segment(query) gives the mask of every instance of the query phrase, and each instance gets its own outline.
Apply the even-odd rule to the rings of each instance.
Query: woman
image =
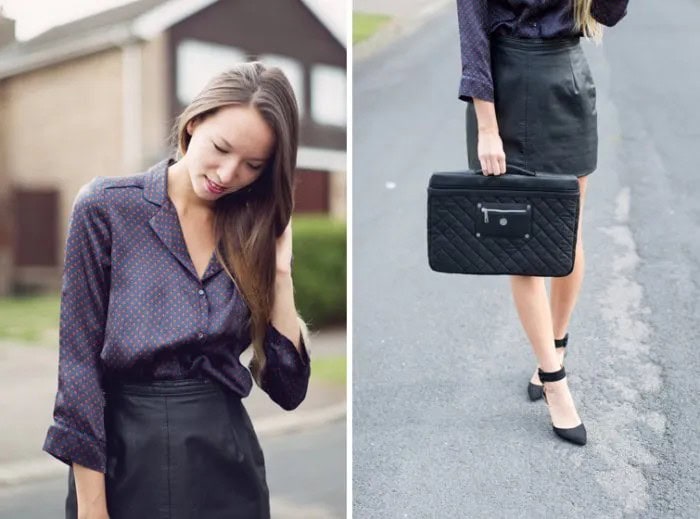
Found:
[[[250,393],[253,378],[283,409],[295,409],[305,397],[310,371],[309,358],[301,334],[304,328],[295,308],[291,272],[291,235],[292,191],[298,139],[297,105],[290,84],[280,70],[248,62],[212,79],[179,117],[175,128],[180,160],[165,159],[144,173],[124,178],[97,178],[79,192],[73,208],[67,241],[61,305],[59,378],[53,424],[49,429],[43,449],[70,466],[66,518],[265,518],[270,516],[263,454],[241,399]],[[252,342],[253,350],[250,372],[239,362],[239,356]]]
[[[596,92],[592,76],[579,42],[581,35],[600,41],[603,25],[613,26],[625,16],[628,0],[457,0],[461,42],[462,74],[459,97],[467,103],[467,144],[470,169],[482,169],[484,175],[503,175],[506,171],[506,162],[533,170],[578,176],[580,188],[580,216],[583,210],[588,175],[595,170],[597,162],[597,131]],[[575,266],[570,276],[551,279],[551,304],[548,300],[543,277],[511,276],[511,288],[518,314],[538,361],[538,366],[528,385],[528,394],[533,401],[545,397],[555,433],[566,441],[581,445],[587,442],[586,430],[577,413],[567,382],[563,363],[570,319],[583,278],[584,258],[581,221],[578,230]]]

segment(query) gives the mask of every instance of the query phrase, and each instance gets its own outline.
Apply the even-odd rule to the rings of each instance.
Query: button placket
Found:
[[[197,335],[197,337],[200,342],[204,342],[207,337],[206,330],[208,329],[209,313],[208,302],[206,297],[206,293],[201,284],[197,291],[199,299],[200,305],[200,330]]]

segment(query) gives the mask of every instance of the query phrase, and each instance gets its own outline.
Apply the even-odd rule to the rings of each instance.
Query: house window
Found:
[[[346,125],[346,75],[344,69],[326,65],[314,65],[311,72],[311,113],[314,120],[320,124],[342,126]]]
[[[277,67],[281,69],[288,79],[294,91],[299,110],[300,118],[304,118],[305,111],[304,94],[304,70],[301,63],[291,58],[279,55],[269,54],[259,56],[259,59],[267,66]]]
[[[176,91],[179,102],[183,105],[188,105],[212,77],[223,71],[230,69],[233,65],[245,61],[247,56],[242,50],[233,47],[195,40],[185,40],[178,45],[176,56]]]

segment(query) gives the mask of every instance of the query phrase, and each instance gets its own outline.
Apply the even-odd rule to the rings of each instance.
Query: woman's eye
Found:
[[[213,145],[216,150],[221,153],[225,153],[225,150],[224,150],[218,146],[214,143],[212,142]]]
[[[248,166],[252,169],[257,171],[261,169],[262,169],[263,165],[262,164],[258,164],[256,165],[248,163]]]

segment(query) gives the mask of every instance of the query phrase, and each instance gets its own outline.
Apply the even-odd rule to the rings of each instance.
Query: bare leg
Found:
[[[582,283],[585,264],[583,249],[582,232],[583,223],[582,218],[587,182],[587,177],[580,177],[579,182],[581,197],[579,212],[579,225],[577,237],[577,248],[574,269],[570,275],[560,278],[551,278],[552,303],[549,305],[544,278],[517,276],[511,276],[512,293],[520,319],[538,360],[538,366],[547,372],[557,371],[561,367],[564,353],[564,348],[554,349],[554,337],[563,339]],[[547,384],[547,393],[552,421],[556,427],[565,428],[575,427],[581,422],[576,411],[574,403],[568,388],[567,379]],[[533,384],[541,384],[536,369],[531,380]]]
[[[581,177],[579,180],[581,196],[579,216],[579,222],[574,269],[568,276],[551,279],[551,312],[554,335],[556,339],[563,338],[568,329],[570,318],[576,303],[584,277],[585,260],[582,236],[583,223],[582,218],[588,177]]]
[[[552,278],[550,287],[551,297],[551,313],[554,338],[559,339],[564,337],[568,329],[570,319],[578,297],[584,276],[585,262],[582,234],[583,224],[582,220],[588,177],[579,177],[580,194],[579,223],[574,268],[570,275],[563,277]],[[536,385],[541,385],[536,368],[530,382]],[[563,365],[564,347],[556,350],[560,361]]]
[[[546,372],[558,371],[561,366],[554,344],[552,328],[551,315],[544,278],[527,276],[510,276],[513,297],[519,317],[541,367]],[[553,425],[559,428],[573,428],[581,423],[568,387],[567,378],[556,382],[549,382],[546,387],[548,403]]]
[[[558,371],[561,366],[555,350],[552,328],[551,313],[545,283],[545,278],[529,276],[510,276],[511,288],[514,301],[521,322],[535,353],[540,365],[544,371]]]

